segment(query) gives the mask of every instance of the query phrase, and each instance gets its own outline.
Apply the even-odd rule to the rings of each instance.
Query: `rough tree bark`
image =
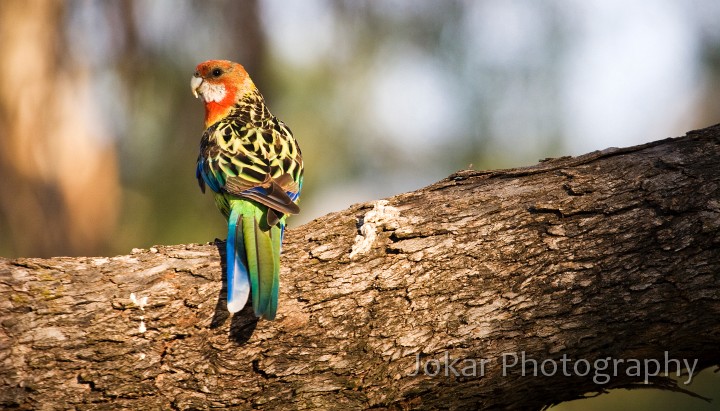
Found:
[[[580,359],[659,359],[698,359],[695,371],[720,363],[720,134],[719,125],[683,136],[643,145],[545,161],[532,167],[492,171],[463,171],[424,189],[330,214],[287,233],[284,251],[279,316],[275,322],[256,321],[247,309],[229,319],[223,302],[221,257],[224,244],[160,246],[113,258],[68,258],[0,260],[0,406],[24,409],[199,409],[228,407],[274,409],[534,409],[616,387],[650,386],[679,389],[669,378],[637,376],[621,364],[610,381],[603,385],[571,368]],[[549,377],[522,375],[518,366],[503,376],[502,361],[522,352],[536,360],[570,358],[566,377],[561,369]],[[459,372],[476,360],[475,376],[469,367],[459,376],[443,364],[446,356]],[[427,370],[413,377],[417,354]]]

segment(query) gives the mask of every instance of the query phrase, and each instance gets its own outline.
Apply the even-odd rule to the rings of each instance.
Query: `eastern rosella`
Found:
[[[299,147],[289,128],[270,113],[261,95],[241,64],[223,60],[211,60],[198,65],[191,81],[192,93],[203,100],[205,107],[205,130],[202,136],[196,174],[201,190],[207,186],[213,191],[216,205],[228,220],[228,233],[226,245],[227,291],[227,308],[232,313],[239,311],[244,307],[251,291],[255,315],[271,320],[275,318],[278,304],[280,251],[287,215],[299,213],[297,202],[303,182],[303,164]]]

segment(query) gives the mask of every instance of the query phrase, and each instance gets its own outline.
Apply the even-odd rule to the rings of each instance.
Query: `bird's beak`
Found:
[[[203,83],[203,79],[201,77],[197,76],[193,76],[191,79],[191,89],[193,94],[195,98],[198,98],[198,90],[202,84]]]

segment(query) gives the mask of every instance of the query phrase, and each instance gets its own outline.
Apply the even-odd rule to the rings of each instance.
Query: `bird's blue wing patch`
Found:
[[[196,170],[196,177],[203,193],[206,184],[213,192],[220,192],[222,185],[224,185],[224,181],[219,181],[222,177],[222,173],[215,173],[211,168],[208,160],[200,156],[198,159]]]

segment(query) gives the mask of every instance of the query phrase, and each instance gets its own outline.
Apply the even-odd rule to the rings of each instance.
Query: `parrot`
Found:
[[[196,177],[202,193],[208,187],[212,190],[216,206],[227,220],[228,228],[226,246],[227,308],[231,314],[240,311],[246,304],[250,293],[255,316],[269,320],[275,320],[278,304],[280,260],[281,247],[287,216],[300,213],[298,202],[303,182],[303,162],[299,146],[288,126],[270,113],[261,94],[242,65],[226,60],[209,60],[197,65],[191,80],[192,93],[204,103],[205,113],[204,126],[196,168]]]

